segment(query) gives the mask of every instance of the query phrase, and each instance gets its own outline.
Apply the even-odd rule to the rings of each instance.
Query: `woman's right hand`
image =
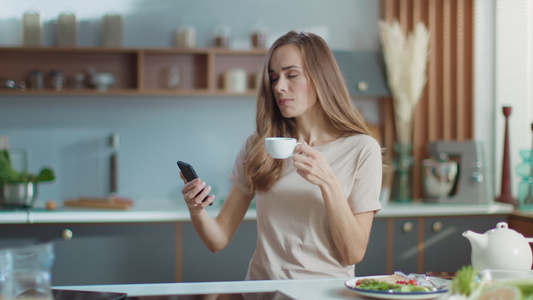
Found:
[[[198,178],[195,179],[188,183],[180,171],[180,176],[185,184],[182,189],[182,193],[189,210],[201,210],[205,208],[214,201],[216,195],[209,195],[212,188]]]

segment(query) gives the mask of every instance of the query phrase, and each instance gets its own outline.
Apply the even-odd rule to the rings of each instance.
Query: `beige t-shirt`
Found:
[[[351,277],[355,275],[353,265],[344,265],[340,254],[333,242],[322,196],[319,187],[310,183],[298,175],[293,165],[293,159],[285,159],[284,172],[281,179],[267,192],[258,191],[255,195],[257,218],[257,245],[250,263],[246,279],[253,280],[314,278],[339,277]],[[366,135],[359,134],[347,137],[342,137],[328,144],[313,147],[325,155],[341,183],[353,214],[382,209],[379,200],[382,171],[381,149],[376,140]],[[246,145],[241,149],[230,177],[236,187],[246,194],[251,196],[250,189],[246,183],[245,174],[242,163],[246,149]],[[249,137],[246,144],[250,143]]]

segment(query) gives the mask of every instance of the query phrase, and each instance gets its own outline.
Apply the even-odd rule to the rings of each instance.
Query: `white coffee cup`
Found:
[[[295,147],[301,143],[294,138],[280,137],[269,137],[265,139],[265,143],[267,151],[272,158],[279,159],[285,159],[290,157],[293,155]]]

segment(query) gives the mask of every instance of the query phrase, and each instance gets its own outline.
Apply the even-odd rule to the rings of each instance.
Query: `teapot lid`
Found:
[[[511,236],[523,237],[523,235],[514,230],[508,228],[508,224],[505,222],[501,222],[497,223],[496,228],[494,228],[486,232],[487,234],[501,236]]]

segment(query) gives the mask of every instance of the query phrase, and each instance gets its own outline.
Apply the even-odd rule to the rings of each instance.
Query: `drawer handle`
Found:
[[[438,232],[442,231],[443,227],[443,223],[439,221],[433,223],[432,228],[433,232],[439,233]]]
[[[63,240],[68,241],[72,239],[73,237],[73,232],[69,229],[64,229],[62,232],[61,236]]]
[[[403,232],[406,233],[410,233],[414,228],[414,226],[412,222],[405,222],[402,227]]]

